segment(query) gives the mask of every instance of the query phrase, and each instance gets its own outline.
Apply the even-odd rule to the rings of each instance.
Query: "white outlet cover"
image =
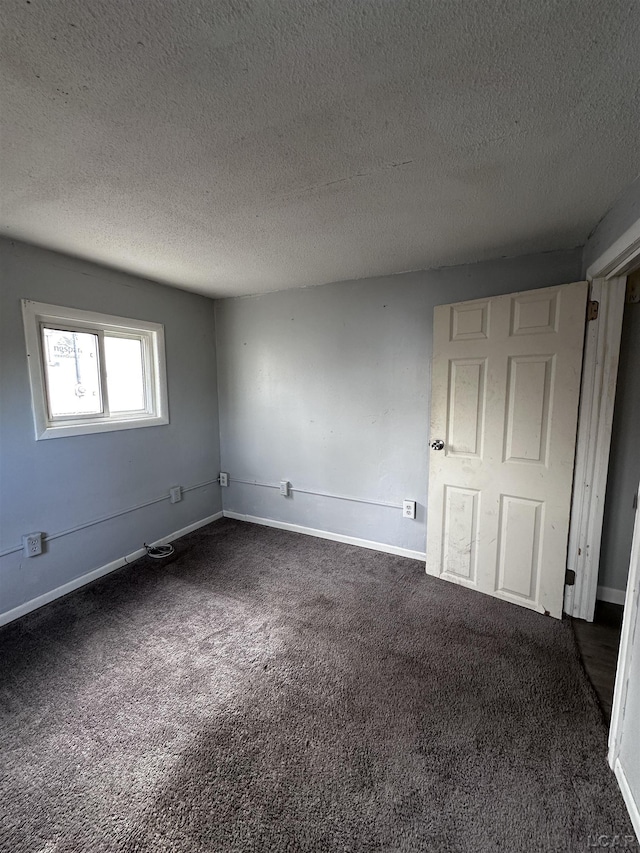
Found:
[[[23,552],[25,557],[33,557],[42,554],[42,532],[33,532],[22,536]]]
[[[403,500],[403,517],[411,519],[416,519],[416,502],[411,500]]]

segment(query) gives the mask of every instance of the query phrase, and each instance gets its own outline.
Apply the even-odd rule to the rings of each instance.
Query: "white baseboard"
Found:
[[[171,542],[184,536],[223,517],[223,512],[221,511],[191,524],[150,544],[151,547]]]
[[[614,765],[614,772],[617,780],[635,832],[639,842],[640,840],[640,804],[635,800],[634,795],[630,787],[625,773],[618,757]]]
[[[603,601],[620,605],[624,605],[626,595],[626,591],[598,585],[596,599]]]
[[[69,593],[145,555],[147,550],[141,548],[125,556],[93,570],[63,585],[18,606],[0,615],[0,626],[4,625]],[[185,527],[149,544],[155,546],[171,542],[195,530],[221,518],[224,513],[218,512]]]
[[[387,544],[303,526],[239,513],[225,510],[223,513],[224,517],[312,536],[377,551],[418,560],[426,560],[426,553]]]

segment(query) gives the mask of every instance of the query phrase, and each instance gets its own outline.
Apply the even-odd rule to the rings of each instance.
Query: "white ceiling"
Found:
[[[179,0],[3,0],[2,234],[211,295],[244,294],[579,245],[620,192],[640,172],[640,4],[631,0],[305,0]]]

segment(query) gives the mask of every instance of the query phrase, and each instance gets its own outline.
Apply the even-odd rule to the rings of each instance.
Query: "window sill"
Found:
[[[90,434],[164,425],[169,424],[169,418],[165,416],[150,416],[141,418],[124,418],[120,419],[112,418],[108,420],[83,423],[58,424],[46,427],[43,431],[39,432],[36,437],[37,441]]]

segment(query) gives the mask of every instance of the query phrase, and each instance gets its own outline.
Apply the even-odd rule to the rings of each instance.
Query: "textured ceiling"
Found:
[[[634,0],[367,0],[236,0],[230,2],[199,0],[3,0],[2,234],[212,295],[250,293],[579,245],[620,192],[640,172],[640,5]]]

